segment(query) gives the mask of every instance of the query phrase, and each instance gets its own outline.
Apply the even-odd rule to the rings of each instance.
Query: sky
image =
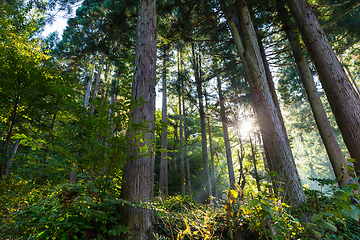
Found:
[[[69,18],[65,18],[61,16],[57,16],[55,20],[52,25],[48,24],[47,24],[43,33],[41,34],[45,37],[49,35],[51,33],[55,31],[57,31],[59,33],[59,37],[61,38],[63,31],[66,28],[67,24],[67,19]]]

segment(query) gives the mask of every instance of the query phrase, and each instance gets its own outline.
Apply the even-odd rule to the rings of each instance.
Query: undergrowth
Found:
[[[219,200],[213,199],[211,204],[205,205],[195,202],[191,197],[183,196],[155,197],[153,204],[149,206],[155,210],[156,221],[154,238],[175,240],[190,239],[342,239],[350,240],[360,239],[359,210],[358,184],[351,184],[346,187],[339,188],[333,183],[327,183],[329,191],[324,192],[313,190],[305,190],[307,202],[298,209],[294,209],[287,205],[284,201],[273,194],[261,193],[246,196],[242,196],[240,191],[231,190]],[[1,218],[0,229],[0,239],[118,239],[129,230],[121,224],[121,207],[126,203],[120,199],[120,189],[116,179],[100,181],[80,181],[76,184],[65,183],[54,187],[38,184],[18,178],[10,178],[2,181],[0,203]],[[304,222],[300,216],[302,212],[307,212],[310,222]],[[322,182],[321,178],[314,181]]]

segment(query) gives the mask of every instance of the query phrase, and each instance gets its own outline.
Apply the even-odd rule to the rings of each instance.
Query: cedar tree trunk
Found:
[[[319,77],[326,94],[333,113],[351,157],[357,161],[353,164],[358,175],[360,174],[360,102],[359,96],[353,87],[330,44],[326,36],[319,23],[318,19],[313,10],[312,6],[303,0],[287,0],[291,13],[297,24],[307,49],[317,70]]]
[[[124,167],[123,182],[121,192],[121,198],[130,202],[147,201],[153,201],[154,161],[155,135],[153,131],[155,123],[155,100],[156,94],[155,90],[156,80],[156,45],[157,41],[156,32],[156,0],[140,0],[139,2],[137,27],[136,32],[136,51],[135,60],[136,70],[132,86],[133,91],[132,96],[132,101],[136,103],[138,101],[145,101],[146,103],[131,109],[130,114],[130,119],[132,126],[128,133],[129,139],[126,145],[126,153],[128,157]],[[130,228],[131,234],[125,237],[128,239],[140,240],[149,239],[154,239],[153,233],[154,229],[154,213],[151,209],[126,205],[123,209],[123,224]]]

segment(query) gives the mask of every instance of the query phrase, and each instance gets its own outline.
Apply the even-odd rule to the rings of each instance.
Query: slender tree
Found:
[[[91,73],[88,79],[87,86],[85,94],[84,105],[85,109],[87,109],[89,104],[91,91],[91,88],[94,75],[95,68],[93,64],[92,66],[91,63],[91,59],[90,61],[91,57],[89,60],[89,65],[88,65],[90,68]],[[94,65],[95,61],[93,61],[93,63]]]
[[[217,75],[217,85],[219,97],[220,109],[220,116],[222,124],[224,137],[225,147],[226,156],[228,169],[230,188],[230,189],[235,190],[235,176],[233,167],[233,163],[231,149],[229,138],[228,127],[227,119],[226,114],[224,101],[225,101],[221,88],[221,80],[219,75]]]
[[[215,173],[214,153],[214,151],[212,137],[211,124],[210,120],[210,116],[208,114],[207,119],[207,123],[209,139],[210,156],[211,166],[211,170],[210,174],[211,182],[213,189],[213,196],[216,198],[218,198],[218,193],[216,180]],[[209,110],[207,94],[205,91],[205,96],[206,108],[209,112]]]
[[[203,95],[202,80],[200,72],[201,71],[200,58],[200,53],[199,55],[195,52],[195,48],[193,43],[191,46],[192,48],[193,66],[194,70],[195,78],[197,93],[199,108],[200,120],[201,126],[202,152],[203,168],[205,184],[205,201],[206,203],[210,203],[210,197],[212,194],[211,187],[211,183],[210,179],[208,161],[207,146],[206,125],[205,118],[205,114],[203,100]]]
[[[94,90],[92,98],[92,100],[95,100],[97,96],[99,89],[100,82],[102,73],[103,65],[105,56],[106,55],[102,54],[100,59],[99,62],[98,70],[95,82]],[[91,104],[90,111],[90,115],[93,115],[95,110],[95,105],[93,104]]]
[[[160,164],[160,178],[159,180],[160,190],[162,194],[168,195],[168,154],[167,150],[168,146],[168,142],[167,121],[167,66],[167,51],[165,50],[163,58],[162,85],[162,123],[163,123],[161,139],[161,148],[162,148]]]
[[[188,141],[187,124],[186,126],[187,122],[186,117],[187,117],[186,113],[186,109],[185,102],[184,98],[182,98],[182,104],[184,111],[183,110],[184,122],[184,132],[185,148],[186,166],[186,172],[187,180],[186,178],[187,193],[190,197],[192,195],[191,186],[191,180],[190,165],[189,154]],[[182,84],[183,86],[185,85],[183,84]]]
[[[180,155],[180,161],[181,181],[181,195],[185,195],[185,173],[184,156],[183,135],[183,129],[182,102],[183,89],[182,80],[182,75],[180,71],[182,58],[181,53],[181,49],[178,49],[178,98],[179,118],[179,127]]]

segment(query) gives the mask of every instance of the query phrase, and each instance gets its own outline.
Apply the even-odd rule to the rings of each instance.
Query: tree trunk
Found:
[[[289,201],[290,205],[297,207],[305,201],[305,197],[299,176],[295,164],[286,132],[282,119],[281,113],[276,107],[269,86],[263,61],[261,55],[256,35],[246,3],[244,2],[236,5],[240,24],[244,35],[245,49],[240,39],[236,39],[238,50],[249,82],[257,116],[259,126],[263,137],[263,141],[266,146],[269,156],[276,173],[276,177],[279,182],[282,182],[285,195],[284,194],[285,201]],[[230,28],[234,38],[239,37],[235,24],[228,10],[224,11],[228,24],[235,26]],[[224,2],[223,9],[226,9]]]
[[[15,100],[13,109],[11,115],[11,121],[9,130],[4,142],[5,150],[5,162],[4,167],[1,162],[0,169],[0,177],[6,173],[6,169],[10,160],[10,147],[11,141],[10,141],[13,134],[13,132],[17,119],[18,106],[20,101],[20,95],[18,95]]]
[[[189,153],[187,137],[186,119],[186,113],[185,108],[186,110],[185,104],[184,97],[182,100],[183,109],[184,109],[183,113],[184,119],[184,130],[185,146],[185,150],[186,164],[187,182],[186,180],[187,186],[187,192],[190,197],[192,195],[191,186],[191,177],[190,168],[189,157]]]
[[[193,44],[192,45],[193,64],[195,77],[198,98],[199,104],[199,110],[201,127],[202,149],[203,170],[204,174],[205,188],[205,203],[210,204],[211,200],[210,196],[212,195],[211,188],[211,183],[209,173],[208,161],[207,148],[207,141],[206,130],[205,115],[203,103],[203,99],[202,80],[199,72],[201,71],[199,66],[199,58],[195,52],[195,50]]]
[[[84,108],[87,109],[89,104],[91,89],[93,79],[94,75],[95,68],[96,67],[92,66],[92,70],[91,75],[88,81],[87,87],[85,95],[84,104]],[[89,60],[89,65],[91,64]],[[94,62],[95,64],[95,61]]]
[[[15,157],[16,153],[17,152],[20,141],[20,139],[17,139],[16,143],[13,149],[12,155],[9,160],[6,167],[5,172],[6,177],[9,174],[12,163],[12,161]]]
[[[94,91],[93,93],[92,100],[94,100],[96,99],[99,88],[101,77],[103,65],[104,59],[104,54],[102,54],[99,64],[97,75],[95,83]],[[94,104],[91,104],[90,111],[90,115],[92,115],[94,114],[95,106]]]
[[[181,98],[181,93],[179,93],[178,105],[179,107],[179,120],[180,118],[179,124],[180,124],[179,128],[180,142],[180,161],[181,179],[181,195],[185,195],[185,169],[184,160],[183,135],[183,125],[182,121]]]
[[[305,88],[312,111],[320,134],[336,176],[339,180],[339,184],[344,186],[349,181],[350,177],[347,171],[347,163],[335,136],[325,111],[321,100],[315,85],[311,71],[303,53],[299,39],[299,35],[295,32],[294,28],[291,24],[291,20],[283,4],[282,0],[278,0],[277,3],[278,10],[283,24],[283,28],[287,35],[302,80],[304,88]]]
[[[168,154],[167,150],[168,146],[167,125],[166,127],[167,121],[167,57],[165,54],[163,61],[162,83],[162,123],[163,125],[162,130],[161,141],[161,145],[162,153],[161,151],[160,170],[160,177],[159,182],[160,188],[160,192],[166,196],[168,195]]]
[[[211,179],[211,183],[213,187],[213,196],[217,199],[218,197],[216,180],[215,175],[215,168],[214,157],[214,153],[212,143],[211,128],[210,117],[207,117],[208,122],[208,126],[209,144],[210,151],[211,167],[211,173],[210,175]],[[208,109],[207,96],[205,96],[206,100],[206,106]]]
[[[173,149],[173,159],[172,157],[170,165],[172,165],[172,168],[170,168],[171,172],[176,172],[178,171],[177,160],[177,151],[178,147],[177,146],[179,141],[178,134],[178,129],[177,131],[178,127],[176,123],[174,126],[174,138],[173,142],[174,140]]]
[[[230,142],[229,140],[228,127],[225,109],[224,101],[225,101],[222,93],[221,86],[221,80],[219,75],[217,75],[217,84],[219,97],[220,109],[220,116],[222,124],[224,137],[226,155],[228,170],[229,177],[230,189],[235,190],[235,176],[234,172],[232,156]]]
[[[358,175],[360,175],[360,114],[360,101],[359,96],[353,87],[336,55],[332,49],[326,36],[320,25],[318,20],[311,6],[303,0],[287,0],[291,12],[297,24],[307,49],[313,61],[326,94],[333,113],[351,157],[356,160],[354,165]]]
[[[260,181],[257,168],[256,155],[256,151],[253,145],[252,138],[251,139],[251,134],[249,134],[250,146],[251,146],[252,158],[253,163],[254,167],[254,171],[256,183],[258,191],[261,192]]]
[[[179,48],[178,57],[179,55],[178,64],[178,76],[179,86],[178,97],[179,117],[179,122],[180,148],[180,160],[181,180],[181,195],[185,196],[185,174],[184,157],[183,138],[183,132],[182,113],[182,108],[181,110],[182,102],[181,100],[182,96],[182,84],[180,74],[180,62],[182,57],[181,55],[181,51]]]
[[[154,130],[155,122],[155,100],[156,94],[155,90],[156,80],[156,45],[157,41],[156,32],[156,0],[143,0],[139,1],[138,16],[135,59],[136,70],[132,87],[133,91],[132,96],[133,102],[144,100],[146,103],[131,109],[130,112],[130,120],[133,126],[127,133],[129,137],[126,146],[126,152],[128,159],[124,166],[123,182],[121,193],[121,198],[130,202],[147,201],[152,201],[153,197],[154,166],[155,138]],[[123,209],[123,224],[130,228],[131,234],[126,235],[127,239],[141,240],[146,239],[154,239],[153,233],[154,229],[154,211],[148,208],[136,207],[125,205]],[[140,134],[141,140],[136,136]],[[143,126],[139,130],[139,125]]]

